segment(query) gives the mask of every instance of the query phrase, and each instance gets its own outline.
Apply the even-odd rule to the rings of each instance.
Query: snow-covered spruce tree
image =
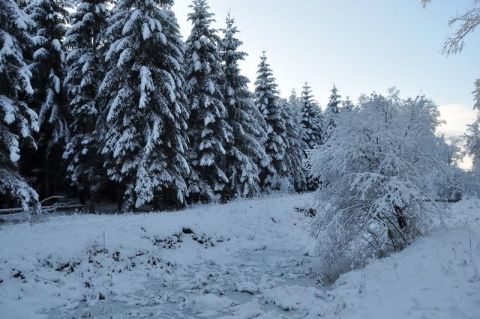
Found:
[[[287,167],[285,163],[286,143],[287,132],[281,104],[278,94],[276,82],[264,51],[257,71],[257,78],[255,82],[255,90],[254,94],[255,100],[255,104],[262,114],[266,123],[267,139],[265,143],[265,150],[270,159],[270,163],[261,169],[260,176],[261,185],[265,190],[281,188],[284,180],[288,180],[288,174]]]
[[[349,96],[347,96],[341,103],[342,105],[342,109],[341,107],[340,111],[349,111],[353,110],[355,106],[353,102],[351,100]]]
[[[188,20],[192,22],[193,26],[191,33],[186,42],[186,56],[185,60],[186,76],[185,91],[189,99],[189,109],[190,113],[188,134],[189,140],[191,170],[188,193],[192,201],[204,200],[211,201],[219,201],[229,181],[226,172],[226,144],[233,140],[232,129],[226,121],[227,111],[223,103],[224,98],[221,91],[222,72],[221,59],[219,47],[221,41],[215,29],[211,28],[211,24],[214,20],[206,0],[194,0],[192,6],[194,12],[188,13]]]
[[[32,30],[34,42],[32,54],[32,62],[29,66],[32,73],[32,84],[34,93],[28,104],[39,113],[40,130],[38,138],[38,149],[35,163],[26,163],[32,171],[41,173],[34,176],[41,185],[37,185],[40,196],[45,197],[56,194],[56,186],[63,177],[59,165],[65,144],[69,138],[69,132],[68,123],[70,114],[63,84],[64,74],[64,50],[62,42],[65,35],[68,13],[66,9],[70,4],[68,0],[32,0],[25,9],[36,25]],[[43,159],[38,162],[38,158]]]
[[[307,190],[307,173],[305,165],[305,145],[302,140],[300,123],[296,121],[295,117],[297,112],[298,105],[282,99],[280,102],[282,105],[282,116],[285,120],[286,136],[286,141],[285,162],[292,186],[297,192],[301,192]]]
[[[66,24],[68,20],[68,11],[65,9],[70,5],[68,1],[62,0],[32,0],[26,9],[32,19],[36,24],[34,31],[34,47],[33,60],[30,66],[33,76],[34,97],[31,104],[39,109],[39,118],[42,132],[50,131],[51,136],[46,136],[43,138],[49,138],[48,144],[56,144],[67,139],[69,134],[67,121],[68,117],[68,108],[66,104],[65,94],[63,86],[64,72],[64,63],[65,57],[63,45],[63,40],[66,30]]]
[[[324,136],[323,125],[323,119],[321,110],[318,104],[313,99],[311,88],[306,82],[305,84],[300,98],[301,102],[301,127],[302,141],[305,148],[304,151],[307,158],[310,156],[311,151],[317,149],[321,144]],[[319,184],[319,180],[310,175],[310,169],[308,160],[306,167],[307,173],[307,188],[312,191],[318,188]]]
[[[325,143],[332,133],[336,125],[335,121],[337,116],[340,111],[341,97],[338,93],[338,88],[334,85],[331,91],[331,95],[330,95],[328,103],[324,113],[323,139],[322,143]]]
[[[39,207],[37,193],[28,184],[18,171],[18,162],[20,158],[20,146],[23,141],[35,146],[32,136],[33,132],[38,130],[38,118],[36,113],[28,107],[24,100],[26,96],[33,93],[30,81],[31,74],[24,60],[24,52],[31,43],[31,38],[27,30],[35,24],[17,5],[15,0],[0,0],[0,204],[7,199],[13,199],[19,202],[25,211],[31,206]]]
[[[99,143],[100,137],[96,126],[100,111],[97,104],[97,92],[105,73],[104,50],[105,38],[104,34],[107,26],[109,13],[106,6],[106,0],[83,0],[76,6],[76,11],[70,14],[71,27],[67,30],[64,45],[67,49],[65,86],[72,115],[72,120],[70,124],[71,138],[67,144],[63,156],[67,163],[67,174],[72,183],[79,190],[81,203],[85,205],[85,195],[90,194],[90,213],[95,212],[95,194],[98,190],[99,184],[103,177],[102,163],[99,152],[101,147]]]
[[[309,149],[314,149],[319,147],[322,141],[323,135],[323,128],[322,124],[323,120],[321,110],[319,106],[313,99],[311,88],[306,82],[301,95],[302,110],[301,108],[301,123],[302,127],[303,135],[302,139]]]
[[[259,177],[259,168],[267,165],[269,161],[263,146],[266,136],[264,120],[254,103],[252,94],[248,89],[249,80],[240,73],[238,62],[244,59],[247,54],[238,50],[242,43],[236,36],[238,30],[229,14],[226,20],[226,27],[223,31],[224,36],[222,40],[221,52],[223,71],[223,88],[224,104],[227,109],[227,122],[233,131],[233,138],[226,145],[226,173],[229,180],[228,188],[224,192],[225,197],[239,197],[254,196],[260,194]]]
[[[291,94],[288,99],[288,107],[294,121],[298,127],[298,128],[300,135],[300,139],[301,139],[303,135],[301,121],[302,123],[302,102],[300,98],[297,94],[295,89],[292,89]]]
[[[153,201],[156,195],[174,192],[178,206],[185,202],[186,185],[185,178],[189,172],[189,167],[185,158],[186,146],[186,119],[188,115],[186,108],[186,97],[183,91],[184,80],[183,59],[184,49],[178,25],[169,4],[161,3],[151,0],[120,0],[114,5],[107,33],[110,42],[106,56],[106,60],[110,67],[99,89],[99,108],[102,112],[103,129],[101,133],[103,146],[102,153],[105,158],[104,166],[110,179],[120,185],[124,199],[122,210],[131,210]]]
[[[291,163],[286,165],[290,166],[295,165],[297,169],[290,169],[293,173],[294,186],[297,192],[301,192],[308,189],[308,175],[309,173],[306,166],[306,154],[305,150],[308,149],[302,138],[303,137],[302,114],[302,101],[297,95],[295,89],[293,89],[286,105],[286,109],[291,117],[291,121],[286,122],[287,133],[289,144],[287,153],[287,157],[295,156],[288,161]],[[299,165],[292,163],[299,162]]]
[[[369,97],[364,96],[360,99],[359,107],[350,112],[340,112],[338,119],[337,126],[329,140],[310,156],[313,175],[322,179],[322,188],[318,190],[317,199],[321,204],[314,227],[314,233],[318,242],[318,252],[322,258],[321,272],[325,275],[336,271],[335,268],[346,261],[363,263],[372,255],[383,256],[388,252],[401,250],[413,241],[417,235],[428,229],[431,219],[437,211],[434,205],[435,194],[429,186],[429,177],[441,178],[445,173],[445,162],[438,157],[437,141],[435,129],[439,123],[439,113],[434,103],[422,96],[413,99],[401,100],[396,90],[391,90],[389,97],[373,94]]]

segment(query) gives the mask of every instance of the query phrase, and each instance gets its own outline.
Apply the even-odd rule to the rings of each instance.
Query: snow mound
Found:
[[[265,249],[290,258],[302,258],[305,253],[313,250],[314,244],[309,235],[309,219],[295,211],[294,207],[302,207],[312,200],[312,194],[300,195],[282,195],[252,200],[238,200],[226,205],[199,205],[183,211],[145,214],[101,215],[44,216],[37,223],[11,224],[0,225],[0,297],[1,318],[66,319],[85,317],[106,318],[152,318],[175,318],[188,317],[209,318],[238,311],[239,301],[230,298],[229,294],[247,295],[241,302],[248,303],[254,297],[261,297],[259,289],[280,281],[276,276],[277,268],[266,270],[267,262],[263,254]],[[306,267],[296,273],[308,274]]]
[[[447,212],[445,219],[446,229],[441,229],[436,233],[418,240],[402,252],[380,260],[375,260],[363,269],[344,274],[336,281],[332,292],[336,299],[329,305],[316,310],[317,314],[329,318],[355,319],[362,318],[388,318],[392,319],[417,318],[432,318],[441,319],[445,318],[468,319],[480,318],[480,200],[465,200],[452,206]]]
[[[215,295],[209,294],[204,295],[198,296],[189,300],[184,303],[183,307],[191,310],[197,313],[202,313],[202,316],[209,317],[217,314],[222,311],[237,305],[239,303],[226,297],[219,297]]]
[[[334,301],[331,295],[313,287],[307,287],[295,285],[286,287],[282,286],[264,290],[263,293],[266,302],[271,302],[273,303],[285,311],[300,310],[309,310],[313,305],[330,301]]]

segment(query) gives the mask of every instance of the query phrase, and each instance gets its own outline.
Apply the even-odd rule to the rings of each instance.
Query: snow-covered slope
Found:
[[[350,272],[341,276],[334,285],[335,307],[336,311],[329,310],[322,313],[328,313],[331,318],[368,318],[386,318],[393,319],[412,318],[458,319],[463,318],[480,319],[480,200],[470,200],[455,204],[446,213],[445,222],[447,229],[442,229],[417,241],[405,250],[390,257],[374,261],[364,269]],[[320,312],[326,310],[320,305]],[[338,317],[332,314],[339,313]]]
[[[307,194],[274,196],[255,200],[243,200],[224,205],[197,206],[180,212],[100,216],[84,215],[45,217],[38,223],[0,226],[0,319],[43,318],[249,318],[480,318],[480,220],[480,201],[465,201],[454,205],[447,213],[446,224],[451,227],[421,239],[403,252],[372,263],[364,269],[345,274],[329,289],[317,285],[315,269],[319,259],[312,256],[315,243],[308,233],[312,219],[293,209],[310,205],[314,196]]]

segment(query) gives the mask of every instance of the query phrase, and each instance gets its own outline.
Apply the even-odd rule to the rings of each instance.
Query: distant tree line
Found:
[[[238,63],[245,58],[233,17],[227,16],[225,28],[219,32],[212,28],[213,17],[205,0],[194,0],[188,18],[192,23],[191,35],[183,42],[172,7],[174,1],[132,0],[117,0],[109,7],[107,1],[34,0],[21,2],[1,0],[0,98],[0,205],[8,206],[38,207],[39,200],[53,195],[66,194],[78,196],[82,203],[90,203],[90,211],[95,211],[95,202],[101,198],[118,201],[120,210],[133,210],[145,204],[159,205],[160,198],[171,206],[182,206],[189,202],[227,201],[234,198],[258,196],[262,192],[278,189],[291,189],[302,191],[314,188],[304,164],[307,152],[321,144],[323,135],[323,120],[320,108],[314,101],[307,84],[300,98],[293,94],[289,101],[281,98],[265,53],[261,56],[254,94],[248,90],[249,80],[241,74]]]
[[[249,80],[240,73],[239,62],[245,58],[234,19],[227,15],[224,29],[217,31],[211,26],[214,19],[206,0],[193,0],[188,18],[192,25],[190,36],[183,41],[170,0],[117,0],[110,4],[101,0],[32,0],[28,1],[0,0],[0,206],[17,206],[38,210],[40,199],[61,194],[80,197],[81,203],[89,203],[91,212],[96,211],[95,204],[99,199],[117,201],[119,210],[132,211],[148,203],[157,209],[163,204],[179,207],[196,202],[223,202],[242,197],[254,197],[273,190],[303,191],[330,188],[332,184],[325,177],[335,161],[325,161],[318,153],[327,154],[337,146],[348,152],[337,132],[345,118],[352,127],[357,115],[359,123],[368,123],[362,116],[367,97],[355,105],[348,97],[343,101],[335,85],[324,112],[315,101],[307,82],[299,97],[294,91],[288,99],[281,98],[265,52],[261,55],[253,92],[248,89]],[[445,139],[435,139],[437,149],[452,149]],[[433,133],[436,126],[425,121],[417,125],[428,125]],[[446,162],[438,151],[437,161]],[[335,153],[347,159],[350,153]]]
[[[116,202],[120,211],[131,211],[150,204],[155,210],[165,206],[179,207],[198,202],[225,202],[238,198],[254,197],[273,191],[317,191],[318,206],[313,224],[324,279],[341,264],[364,264],[371,255],[384,256],[407,246],[428,229],[439,212],[438,201],[458,200],[463,195],[479,195],[480,145],[480,119],[472,124],[464,138],[448,138],[437,134],[436,129],[441,123],[437,106],[424,96],[403,99],[395,88],[385,96],[376,93],[361,96],[357,103],[341,97],[336,86],[332,88],[328,103],[322,112],[306,82],[299,97],[294,90],[288,99],[281,98],[265,52],[261,55],[253,92],[248,89],[249,80],[240,73],[239,62],[245,58],[234,19],[228,15],[220,33],[212,27],[213,17],[206,0],[193,0],[188,18],[192,25],[190,36],[183,41],[172,7],[173,0],[117,0],[112,3],[102,0],[0,0],[0,207],[22,206],[25,211],[40,212],[40,201],[53,195],[76,196],[95,213],[98,200]],[[462,142],[474,161],[472,172],[465,172],[456,166],[464,154]],[[457,33],[458,40],[447,42],[447,53],[461,51],[465,32]],[[454,22],[464,21],[469,33],[479,24],[468,20],[475,12],[458,17]],[[475,108],[479,109],[480,85],[477,80]]]

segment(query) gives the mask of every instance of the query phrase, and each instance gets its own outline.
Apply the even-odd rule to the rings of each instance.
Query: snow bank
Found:
[[[47,217],[35,224],[0,225],[0,298],[1,318],[47,318],[87,316],[95,312],[95,307],[121,302],[123,307],[135,307],[144,306],[145,286],[152,285],[151,290],[160,291],[148,302],[174,304],[173,309],[194,314],[203,313],[208,310],[219,312],[225,307],[230,308],[237,306],[237,302],[231,301],[220,295],[228,291],[247,290],[258,291],[258,287],[235,287],[237,276],[244,272],[236,267],[243,262],[237,258],[241,252],[260,251],[265,248],[296,252],[300,255],[313,250],[313,241],[309,236],[309,222],[302,214],[295,212],[294,207],[304,207],[311,199],[311,195],[292,196],[288,195],[248,201],[241,200],[225,205],[200,205],[184,211],[145,214],[107,215],[82,215]],[[114,313],[127,313],[124,308]],[[206,294],[217,292],[218,296]]]
[[[101,319],[140,318],[340,318],[344,319],[373,318],[461,318],[478,319],[480,311],[480,200],[467,200],[455,204],[447,210],[442,227],[435,233],[420,239],[402,252],[380,260],[373,260],[365,268],[342,275],[332,287],[321,287],[316,281],[318,258],[312,255],[315,243],[309,234],[312,220],[293,208],[308,206],[314,196],[307,194],[276,196],[248,201],[243,200],[224,205],[195,206],[186,211],[112,216],[82,215],[47,217],[35,224],[5,224],[0,226],[0,318],[64,319],[93,318]]]
[[[380,260],[374,260],[364,269],[350,272],[343,275],[338,279],[333,288],[335,299],[328,307],[322,306],[311,312],[329,318],[355,319],[364,318],[388,318],[392,319],[417,318],[457,318],[480,318],[480,200],[465,200],[452,206],[447,212],[445,219],[446,229],[440,229],[436,233],[418,240],[402,252]]]

